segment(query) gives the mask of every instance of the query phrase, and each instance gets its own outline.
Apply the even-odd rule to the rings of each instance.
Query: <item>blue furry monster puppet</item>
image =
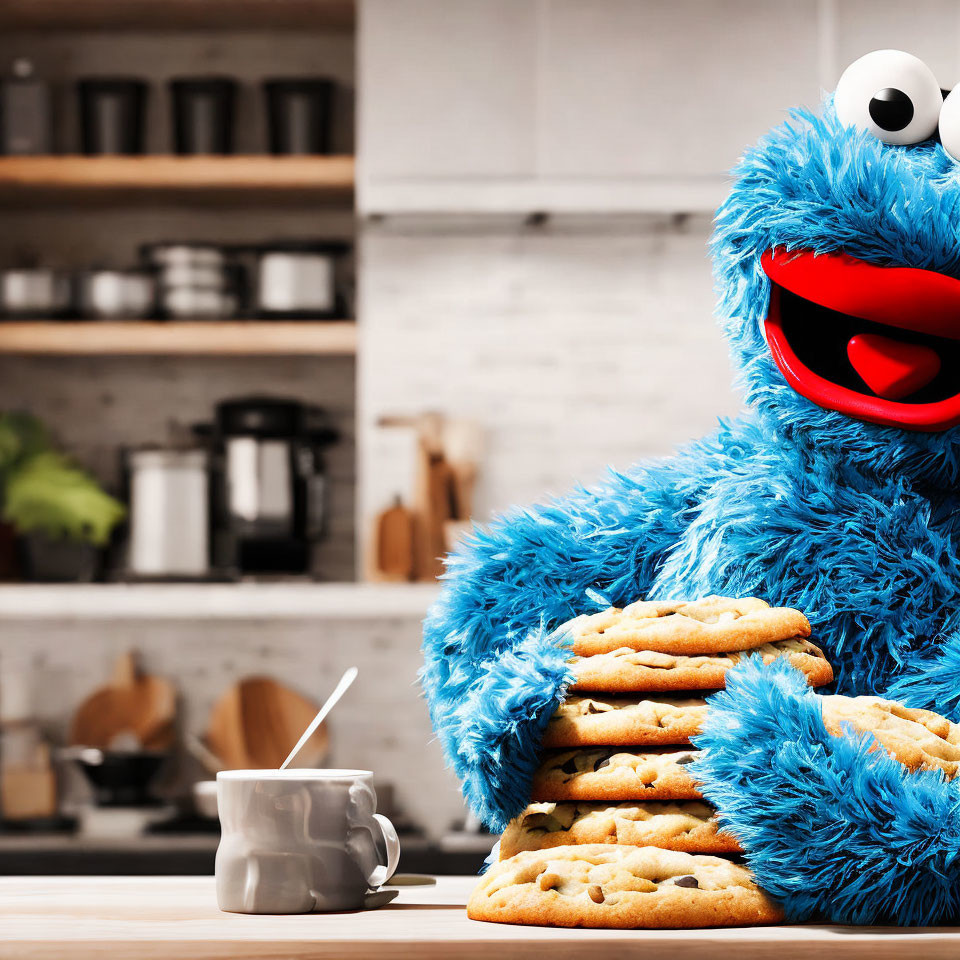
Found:
[[[645,463],[542,505],[513,511],[477,531],[449,561],[444,590],[425,621],[423,682],[435,728],[474,812],[495,830],[525,807],[543,730],[571,678],[560,625],[578,614],[644,597],[755,596],[804,610],[836,672],[836,691],[848,694],[883,694],[960,720],[960,161],[960,102],[946,97],[924,63],[898,51],[877,51],[851,65],[818,114],[798,109],[747,153],[736,169],[732,193],[719,210],[712,245],[721,319],[750,411],[666,459]],[[696,776],[742,843],[759,884],[783,902],[788,918],[926,924],[960,919],[960,789],[936,773],[911,773],[864,738],[828,737],[814,695],[788,664],[747,662],[728,676],[727,689],[715,696]]]

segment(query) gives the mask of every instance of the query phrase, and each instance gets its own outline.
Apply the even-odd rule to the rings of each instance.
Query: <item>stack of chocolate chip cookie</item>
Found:
[[[486,874],[467,909],[474,919],[579,926],[708,926],[775,922],[780,913],[740,865],[708,854],[739,854],[736,839],[718,828],[713,809],[704,803],[688,767],[697,754],[688,745],[706,717],[705,694],[724,686],[726,672],[746,655],[759,654],[765,662],[784,655],[816,686],[832,681],[832,670],[822,651],[809,640],[810,626],[804,614],[788,608],[771,608],[763,600],[711,597],[691,602],[640,602],[575,619],[566,626],[572,640],[574,684],[545,730],[543,760],[532,781],[532,804],[509,825],[500,842],[500,862]]]

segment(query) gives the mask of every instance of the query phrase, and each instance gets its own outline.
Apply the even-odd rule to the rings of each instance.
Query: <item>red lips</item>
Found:
[[[876,266],[844,254],[826,254],[778,249],[764,253],[760,263],[772,282],[769,311],[765,327],[773,358],[791,386],[816,404],[868,422],[920,431],[944,430],[960,423],[960,370],[941,369],[942,354],[954,357],[960,337],[960,280],[920,268]],[[845,356],[830,355],[827,363],[817,364],[817,348],[811,352],[811,331],[823,330],[824,354],[842,352]],[[787,335],[781,314],[781,290],[797,295]],[[931,402],[906,402],[931,385],[935,400]],[[843,315],[833,325],[823,318],[832,316],[817,307]],[[804,326],[803,301],[808,302],[811,327]],[[802,361],[790,338],[804,341]],[[958,377],[956,389],[950,386],[950,376]],[[831,374],[845,382],[835,382]]]
[[[892,326],[953,339],[960,339],[960,280],[933,271],[908,267],[887,267],[871,264],[845,254],[830,253],[816,254],[810,251],[789,252],[781,248],[764,254],[760,262],[768,277],[779,285],[803,298],[838,312]]]

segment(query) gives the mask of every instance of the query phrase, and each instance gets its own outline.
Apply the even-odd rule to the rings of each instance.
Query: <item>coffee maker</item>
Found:
[[[216,405],[214,423],[194,428],[210,445],[213,486],[213,544],[215,564],[219,569],[242,575],[272,574],[302,575],[310,572],[312,545],[322,535],[325,517],[325,491],[324,448],[337,439],[337,433],[326,424],[323,410],[292,400],[258,395],[227,399]]]

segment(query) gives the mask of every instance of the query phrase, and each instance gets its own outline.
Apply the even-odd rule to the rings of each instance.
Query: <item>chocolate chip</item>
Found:
[[[599,884],[595,884],[588,887],[587,891],[589,896],[592,901],[598,904],[603,903],[605,898],[603,893],[602,888]]]
[[[595,772],[609,765],[610,763],[610,757],[605,757],[595,762],[594,767]]]
[[[684,888],[699,888],[699,883],[695,876],[689,875],[680,877],[675,880],[675,885]]]
[[[578,771],[575,755],[566,761],[560,768],[563,773],[570,774],[576,774]]]
[[[684,754],[684,755],[676,759],[675,763],[679,765],[685,765],[694,762],[696,758],[694,754]]]

